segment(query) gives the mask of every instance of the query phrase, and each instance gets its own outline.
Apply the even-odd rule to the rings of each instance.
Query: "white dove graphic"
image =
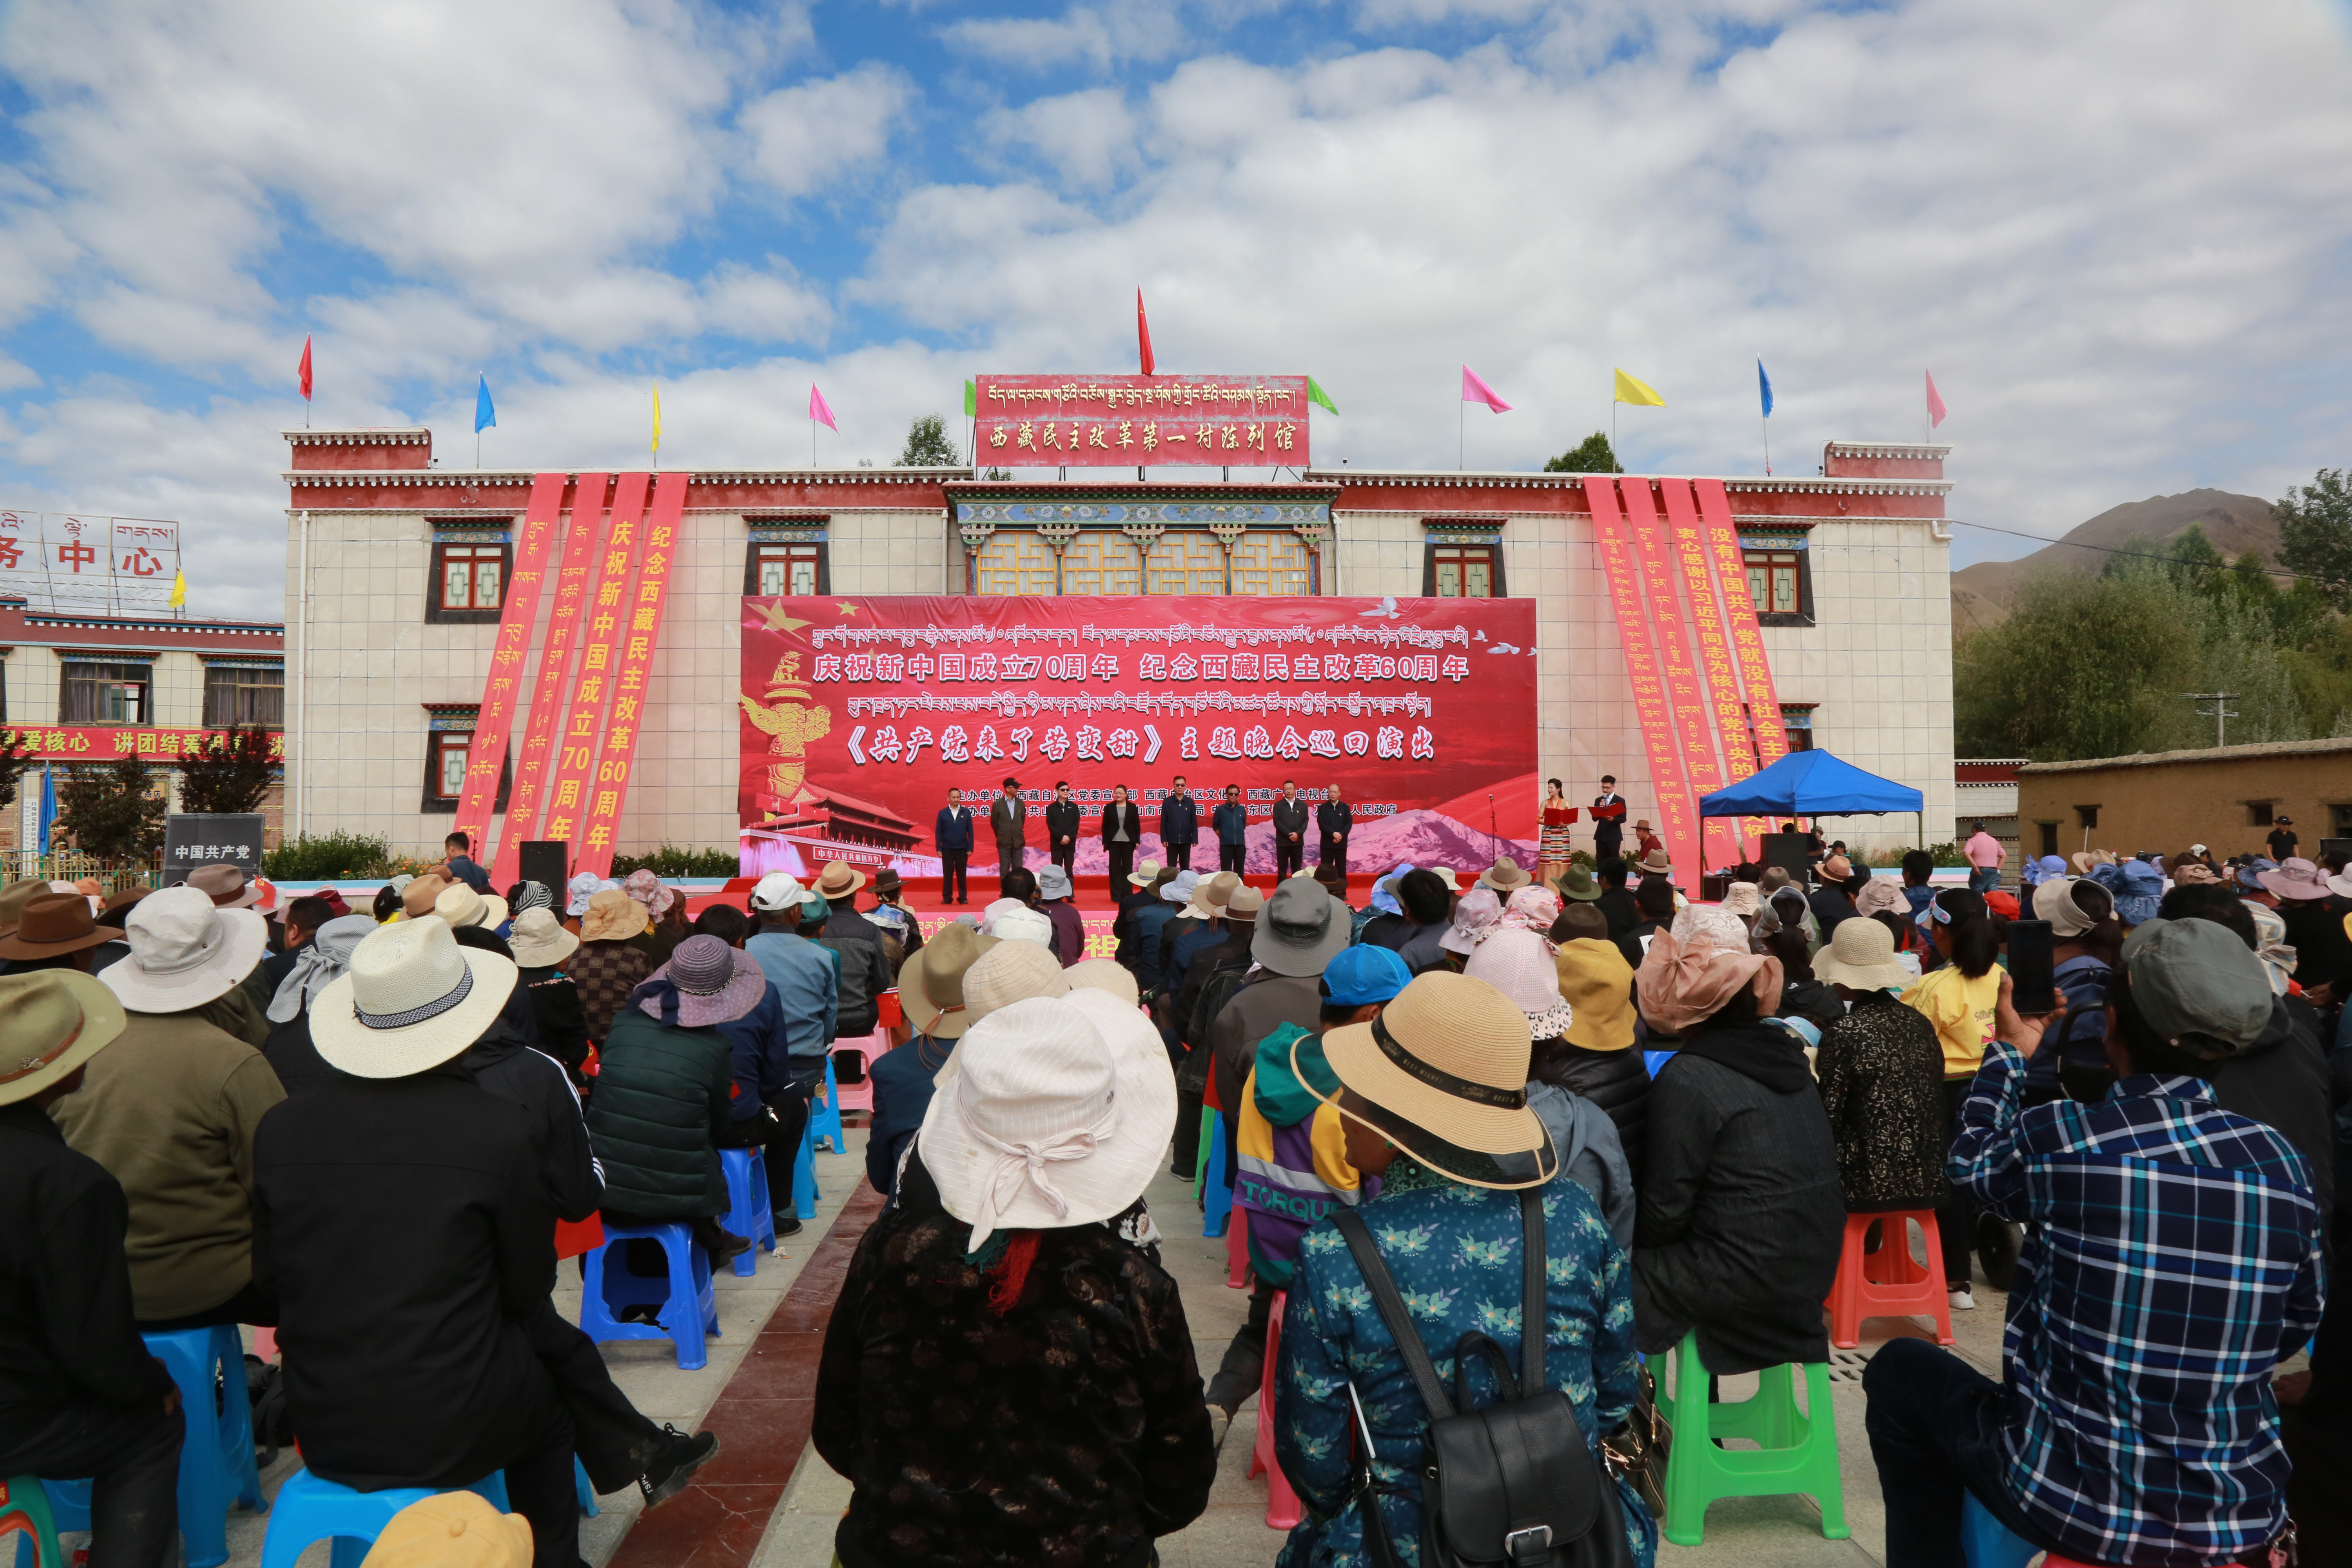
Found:
[[[1359,612],[1360,617],[1372,618],[1401,618],[1402,614],[1393,596],[1384,596],[1379,607]]]

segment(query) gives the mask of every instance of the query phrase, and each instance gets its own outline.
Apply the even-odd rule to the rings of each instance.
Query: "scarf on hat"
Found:
[[[1744,989],[1754,994],[1759,1014],[1769,1015],[1779,1007],[1784,973],[1779,958],[1747,952],[1744,940],[1736,949],[1719,946],[1715,932],[1702,929],[1689,933],[1686,943],[1669,930],[1655,932],[1635,978],[1642,1015],[1668,1033],[1684,1037],[1711,1017]]]
[[[1560,914],[1561,901],[1557,892],[1542,886],[1528,886],[1513,892],[1503,910],[1499,922],[1502,927],[1522,929],[1548,937],[1551,926]]]
[[[346,915],[321,924],[310,943],[296,952],[294,963],[269,1001],[266,1013],[270,1023],[286,1023],[305,1011],[320,991],[348,970],[352,952],[363,937],[377,927],[372,915]]]
[[[1115,1133],[1118,1121],[1116,1097],[1108,1103],[1099,1118],[1087,1128],[1064,1131],[1040,1142],[1008,1142],[998,1139],[981,1126],[974,1101],[978,1092],[969,1073],[959,1076],[957,1090],[963,1129],[976,1142],[999,1156],[982,1184],[979,1208],[966,1251],[977,1254],[998,1227],[1002,1213],[1016,1200],[1024,1183],[1034,1187],[1060,1219],[1067,1217],[1069,1202],[1049,1179],[1048,1165],[1087,1158]]]
[[[2252,916],[2257,936],[2255,954],[2264,966],[2265,973],[2274,995],[2285,995],[2297,963],[2297,949],[2285,942],[2286,929],[2283,917],[2268,907],[2250,903],[2245,906]]]

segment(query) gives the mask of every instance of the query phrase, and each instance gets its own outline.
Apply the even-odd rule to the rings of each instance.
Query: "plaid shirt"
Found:
[[[2004,1340],[2007,1488],[2028,1517],[2073,1556],[2160,1566],[2211,1563],[2268,1542],[2284,1527],[2289,1468],[2270,1382],[2276,1362],[2299,1349],[2318,1323],[2325,1297],[2319,1221],[2305,1162],[2277,1131],[2215,1106],[2202,1079],[2134,1074],[2096,1106],[2063,1100],[2020,1111],[2025,1063],[2014,1046],[1996,1040],[1988,1050],[1948,1156],[1947,1174],[1999,1215],[2029,1225]]]

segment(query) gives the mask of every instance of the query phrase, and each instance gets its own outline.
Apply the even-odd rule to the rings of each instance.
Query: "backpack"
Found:
[[[1223,963],[1206,982],[1181,1036],[1190,1048],[1178,1073],[1179,1089],[1197,1095],[1205,1091],[1213,1062],[1208,1040],[1216,1017],[1232,996],[1244,986],[1252,963],[1246,955]]]
[[[1569,1395],[1543,1385],[1547,1257],[1541,1188],[1527,1188],[1520,1194],[1523,1237],[1522,1378],[1515,1382],[1502,1347],[1480,1331],[1466,1331],[1456,1345],[1456,1412],[1360,1212],[1339,1209],[1330,1216],[1347,1242],[1430,1413],[1422,1495],[1423,1528],[1420,1558],[1423,1568],[1633,1568],[1617,1490],[1588,1445]],[[1377,1568],[1395,1568],[1399,1562],[1370,1481],[1368,1443],[1360,1499],[1367,1550]],[[1471,1409],[1470,1365],[1475,1356],[1489,1362],[1503,1393],[1501,1401],[1483,1410]]]

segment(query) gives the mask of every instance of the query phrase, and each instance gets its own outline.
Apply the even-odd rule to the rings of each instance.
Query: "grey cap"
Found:
[[[1251,957],[1275,974],[1295,977],[1319,976],[1329,961],[1349,944],[1352,921],[1344,916],[1335,919],[1335,913],[1345,907],[1336,904],[1323,886],[1308,878],[1293,877],[1280,881],[1257,920],[1252,940]]]
[[[1074,889],[1070,875],[1058,864],[1050,863],[1037,871],[1039,897],[1048,900],[1066,899],[1073,896]]]
[[[2269,1025],[2273,1013],[2273,994],[2261,962],[2234,931],[2211,921],[2152,919],[2137,926],[2124,942],[2121,954],[2131,1000],[2150,1027],[2174,1046],[2208,1057],[2226,1057],[2250,1047]]]

